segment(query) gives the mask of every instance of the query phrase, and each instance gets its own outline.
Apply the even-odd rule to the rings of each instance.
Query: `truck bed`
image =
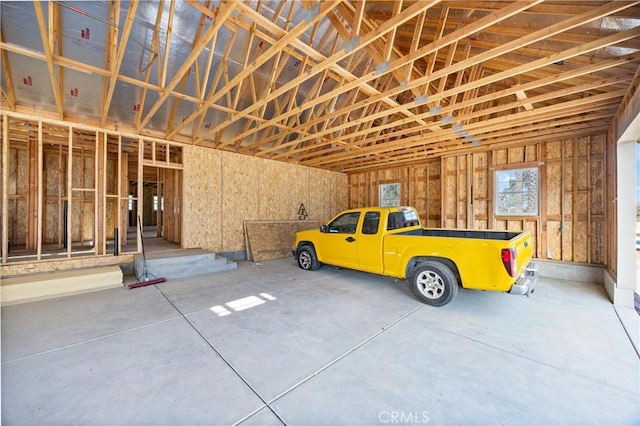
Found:
[[[471,239],[482,239],[508,241],[520,235],[520,232],[494,231],[465,230],[445,229],[427,229],[424,228],[418,229],[396,233],[394,235],[430,236],[437,237],[464,238]]]

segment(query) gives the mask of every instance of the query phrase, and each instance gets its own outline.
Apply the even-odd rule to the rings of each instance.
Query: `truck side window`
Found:
[[[340,216],[331,222],[328,227],[330,233],[344,233],[351,234],[355,233],[360,214],[360,212],[352,212],[350,213],[346,213]]]
[[[366,212],[364,218],[362,232],[364,234],[375,234],[378,232],[380,216],[380,212]]]
[[[393,212],[395,213],[390,213],[388,217],[387,230],[391,230],[399,228],[403,226],[403,213],[401,212]]]

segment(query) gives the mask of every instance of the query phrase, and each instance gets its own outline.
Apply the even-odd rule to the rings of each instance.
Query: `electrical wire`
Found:
[[[90,18],[100,22],[117,29],[122,32],[125,31],[123,27],[115,24],[100,17],[87,12],[81,9],[68,5],[56,0],[53,0],[53,3]],[[156,59],[158,56],[158,52],[153,50],[145,45],[134,37],[130,35],[129,38],[137,44],[144,50],[148,51],[153,55],[147,64],[142,68],[138,68],[138,73],[142,73],[148,69]]]

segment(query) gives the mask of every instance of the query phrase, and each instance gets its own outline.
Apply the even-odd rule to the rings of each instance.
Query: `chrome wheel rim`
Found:
[[[299,255],[299,262],[300,266],[304,269],[310,269],[312,262],[311,256],[309,252],[305,251],[302,251]]]
[[[432,299],[436,299],[441,298],[445,290],[445,284],[443,280],[440,275],[432,271],[424,271],[419,274],[416,281],[417,287],[421,294],[427,298]]]

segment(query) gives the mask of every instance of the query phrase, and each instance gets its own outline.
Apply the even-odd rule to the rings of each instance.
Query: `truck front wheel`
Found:
[[[411,276],[411,289],[415,296],[422,302],[429,305],[439,307],[445,305],[454,299],[458,291],[458,284],[455,276],[449,267],[439,262],[427,261],[416,266]]]
[[[321,267],[321,263],[318,260],[315,251],[313,247],[309,245],[304,245],[298,249],[298,254],[297,259],[299,267],[304,270],[316,271]]]

